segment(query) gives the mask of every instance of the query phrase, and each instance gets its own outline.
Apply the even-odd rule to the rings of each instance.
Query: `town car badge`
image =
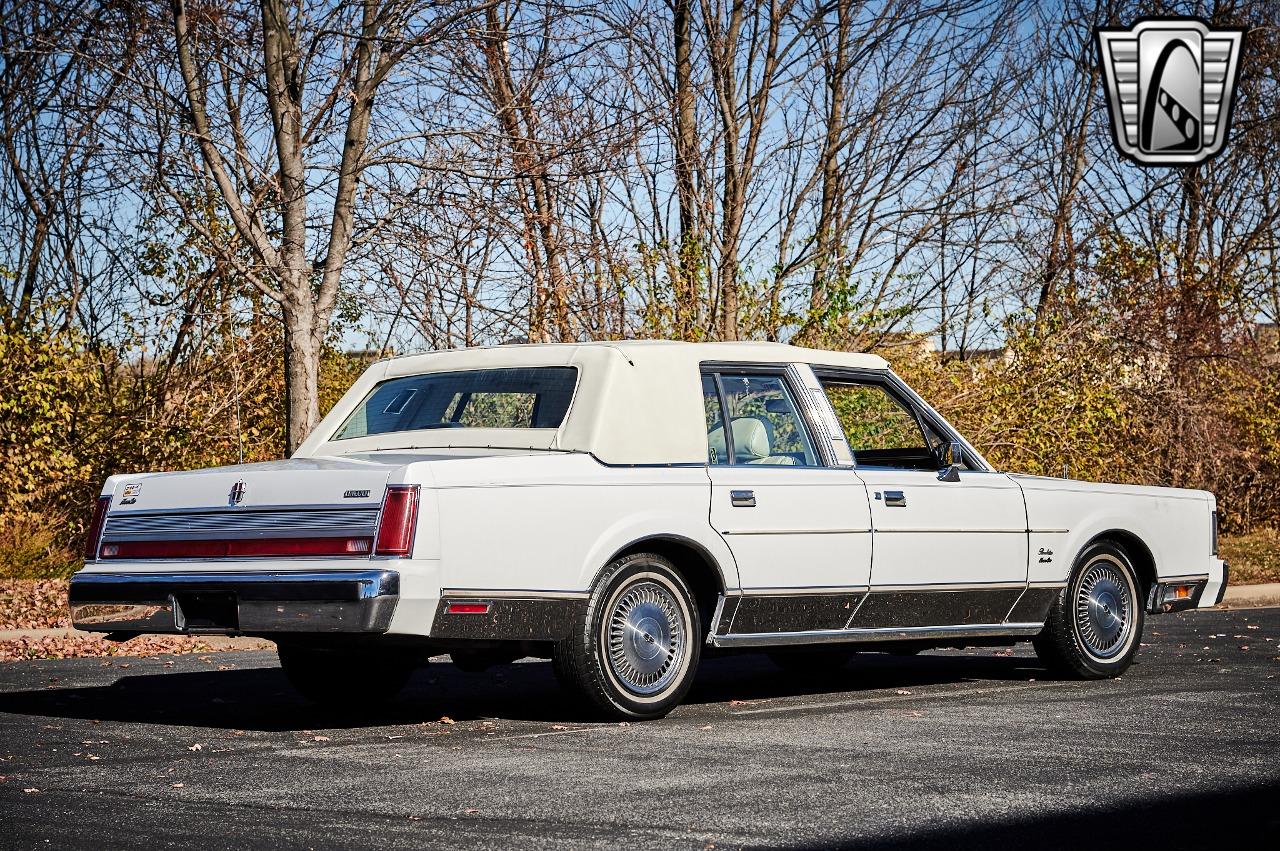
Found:
[[[236,481],[232,487],[229,494],[229,505],[237,505],[241,503],[245,494],[246,486],[244,481]]]
[[[1096,27],[1095,37],[1111,110],[1113,139],[1122,154],[1143,166],[1195,165],[1206,161],[1223,150],[1229,128],[1244,33],[1243,28],[1211,28],[1198,18],[1144,18],[1130,28]]]

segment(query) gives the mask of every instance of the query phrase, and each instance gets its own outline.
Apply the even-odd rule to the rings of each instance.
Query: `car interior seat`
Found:
[[[772,454],[768,427],[761,419],[753,417],[740,417],[731,420],[731,425],[736,462],[742,464],[771,465],[797,465],[795,457],[786,454],[776,455]],[[723,458],[727,452],[723,427],[717,427],[708,434],[709,446],[717,458]]]

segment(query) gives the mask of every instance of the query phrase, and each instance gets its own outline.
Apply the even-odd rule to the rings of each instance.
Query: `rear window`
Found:
[[[338,440],[403,431],[450,428],[553,429],[562,425],[576,386],[577,371],[574,367],[537,367],[464,371],[428,374],[393,379],[377,385],[332,438]]]

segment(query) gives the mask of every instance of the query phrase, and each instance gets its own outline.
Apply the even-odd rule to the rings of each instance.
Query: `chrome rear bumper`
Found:
[[[327,633],[382,633],[388,629],[399,598],[399,576],[395,571],[368,569],[301,572],[155,573],[79,573],[72,577],[68,596],[75,628],[94,632],[212,634]]]

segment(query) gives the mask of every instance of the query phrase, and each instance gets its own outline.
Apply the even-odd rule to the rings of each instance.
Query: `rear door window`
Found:
[[[709,462],[713,464],[742,464],[780,466],[820,466],[818,456],[786,382],[781,375],[744,374],[723,372],[716,375],[703,375],[704,405],[707,412]],[[728,411],[729,429],[726,435],[721,410]],[[724,396],[715,396],[717,379]]]

